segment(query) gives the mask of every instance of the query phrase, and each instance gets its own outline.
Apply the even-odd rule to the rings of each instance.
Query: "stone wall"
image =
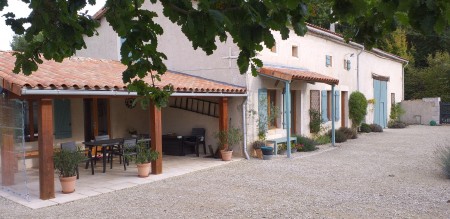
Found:
[[[410,100],[401,102],[401,107],[405,110],[405,114],[401,116],[401,121],[402,121],[408,124],[418,124],[429,125],[430,121],[433,120],[439,125],[440,107],[440,98],[438,97],[436,98],[425,98],[417,100]]]

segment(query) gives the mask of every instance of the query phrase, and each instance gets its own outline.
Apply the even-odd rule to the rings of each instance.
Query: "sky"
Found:
[[[8,0],[8,6],[4,10],[0,12],[0,50],[6,51],[7,50],[11,50],[10,43],[14,34],[10,27],[5,24],[5,17],[2,16],[9,12],[13,12],[16,16],[16,18],[23,17],[27,17],[32,10],[28,8],[28,4],[22,2],[18,0]],[[95,14],[98,10],[102,8],[106,0],[97,0],[96,6],[88,5],[83,9],[81,11],[83,12],[88,9],[88,14],[91,15]]]

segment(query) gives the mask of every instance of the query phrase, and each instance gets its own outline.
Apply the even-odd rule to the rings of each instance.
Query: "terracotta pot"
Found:
[[[60,181],[62,189],[62,191],[64,194],[68,194],[74,192],[75,190],[76,176],[71,176],[73,177],[60,177]]]
[[[263,154],[261,149],[255,149],[256,155],[257,158],[262,159],[263,159]]]
[[[151,165],[151,163],[146,163],[142,164],[137,164],[138,174],[138,176],[144,178],[149,176]]]
[[[221,150],[221,156],[223,161],[231,161],[232,156],[232,152],[234,151],[229,151]]]

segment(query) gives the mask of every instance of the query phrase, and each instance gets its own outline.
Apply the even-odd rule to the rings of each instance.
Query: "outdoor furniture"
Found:
[[[133,139],[125,139],[123,142],[120,152],[120,156],[122,156],[124,168],[125,172],[126,170],[126,166],[129,165],[129,161],[127,157],[130,156],[136,156],[137,154],[136,148],[137,144],[137,139],[135,138],[131,138]]]
[[[92,156],[92,148],[95,147],[102,147],[103,159],[103,173],[107,172],[106,171],[106,163],[107,151],[114,146],[118,146],[118,145],[122,144],[123,140],[122,138],[115,138],[117,139],[98,140],[93,141],[89,142],[83,142],[83,144],[87,147],[89,147],[89,155]],[[111,169],[112,167],[112,156],[111,158]]]
[[[67,142],[61,143],[61,150],[75,151],[79,150],[78,149],[76,145],[75,142],[71,141],[72,142]],[[84,162],[86,162],[86,166],[85,169],[88,169],[89,163],[91,164],[92,175],[94,175],[94,163],[92,158],[89,154],[89,150],[88,152],[88,156]],[[79,173],[78,166],[76,167],[77,179],[79,179]]]
[[[186,146],[194,147],[197,157],[199,157],[199,148],[200,144],[202,144],[204,149],[204,153],[206,156],[206,151],[205,134],[206,130],[203,128],[193,128],[190,136],[183,136],[183,144]]]
[[[99,136],[95,136],[95,141],[103,140],[107,140],[110,139],[109,135],[101,135]],[[95,155],[95,159],[94,161],[96,165],[96,163],[97,158],[98,152],[97,154],[98,150],[96,146]],[[105,149],[103,147],[102,146],[101,150]]]
[[[184,139],[183,136],[166,135],[162,135],[162,146],[163,154],[166,155],[185,156],[186,154],[190,154],[195,153],[195,149],[184,144],[183,143]]]
[[[274,145],[274,152],[276,156],[277,153],[277,144],[282,143],[287,143],[287,137],[282,137],[280,138],[270,139],[266,140],[266,143],[273,143]],[[290,139],[291,143],[293,141],[296,145],[297,141],[297,137],[291,136]]]

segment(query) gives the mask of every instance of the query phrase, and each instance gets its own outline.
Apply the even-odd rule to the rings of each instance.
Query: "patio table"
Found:
[[[92,148],[95,147],[99,146],[102,147],[103,168],[103,173],[107,172],[106,171],[106,154],[107,148],[111,148],[110,150],[112,150],[113,145],[114,146],[122,144],[123,140],[123,138],[114,138],[116,139],[100,140],[87,142],[83,142],[84,145],[88,147],[89,147],[88,153],[88,157],[92,157]]]

